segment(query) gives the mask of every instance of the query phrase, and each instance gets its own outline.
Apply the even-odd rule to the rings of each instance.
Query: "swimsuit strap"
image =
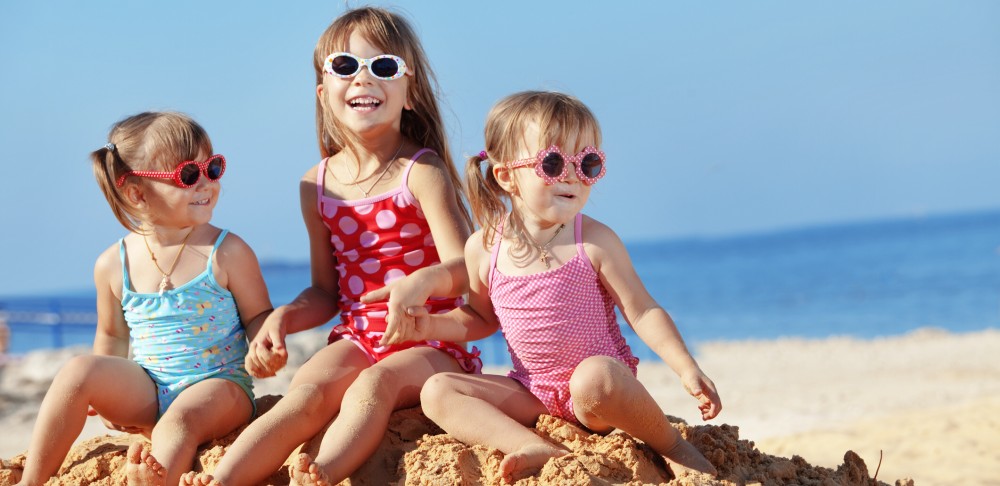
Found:
[[[582,213],[578,213],[575,217],[575,221],[574,225],[575,241],[578,254],[583,258],[587,258],[583,245],[582,232]]]
[[[407,199],[412,202],[416,202],[416,198],[408,188],[408,176],[411,170],[418,158],[427,153],[432,153],[436,155],[435,151],[429,148],[422,148],[415,153],[410,159],[410,161],[404,169],[404,171],[402,175],[400,188]]]
[[[119,240],[119,247],[120,259],[122,268],[123,282],[123,294],[131,288],[129,275],[126,266],[126,254],[124,242],[124,238]]]
[[[228,233],[228,229],[223,229],[217,238],[208,258],[207,265],[207,271],[211,272],[212,268],[212,264],[214,256],[217,250]]]
[[[323,200],[325,185],[324,187],[325,179],[325,167],[329,158],[323,158],[319,164],[318,168],[316,185],[317,187],[317,207],[320,214],[323,215]]]
[[[494,275],[496,271],[496,266],[501,242],[505,219],[501,219],[494,237],[496,241],[492,248],[491,253],[490,267],[488,275],[488,288],[491,289]]]

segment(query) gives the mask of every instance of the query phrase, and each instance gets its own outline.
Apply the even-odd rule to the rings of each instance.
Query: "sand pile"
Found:
[[[536,433],[569,449],[570,454],[550,461],[538,474],[518,481],[517,485],[621,484],[724,485],[732,484],[873,485],[868,466],[853,452],[848,451],[841,466],[835,469],[812,466],[796,455],[789,459],[761,453],[751,441],[741,440],[736,426],[689,426],[679,419],[671,421],[719,470],[719,478],[697,475],[672,476],[662,459],[644,444],[622,433],[613,433],[607,436],[592,435],[561,419],[543,415],[537,423]],[[503,454],[480,446],[467,446],[453,439],[424,417],[418,407],[393,413],[388,432],[376,454],[344,484],[358,485],[477,484],[501,484],[497,469]],[[124,485],[125,454],[130,442],[141,437],[124,434],[91,438],[75,446],[51,485]],[[211,472],[238,432],[205,446],[200,450],[198,468]],[[0,468],[0,486],[11,485],[19,480],[25,457],[19,454]],[[268,484],[288,484],[287,465],[269,479]],[[276,402],[276,396],[258,398],[258,408],[262,414]],[[911,480],[896,481],[896,485],[912,484]]]

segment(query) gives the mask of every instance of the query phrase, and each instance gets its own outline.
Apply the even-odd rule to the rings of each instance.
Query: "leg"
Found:
[[[548,412],[543,404],[518,382],[508,377],[492,375],[470,375],[454,373],[445,373],[433,376],[423,388],[421,395],[422,404],[425,414],[455,438],[467,444],[479,444],[498,449],[507,455],[501,463],[501,474],[509,480],[538,471],[550,458],[563,455],[568,452],[535,435],[531,430],[540,415]]]
[[[195,384],[181,392],[152,430],[152,449],[147,449],[143,441],[141,445],[133,444],[130,448],[127,467],[127,479],[130,484],[147,485],[178,484],[181,473],[191,469],[199,445],[227,434],[249,421],[252,414],[252,405],[248,396],[236,383],[220,378],[213,378]]]
[[[701,453],[680,436],[679,432],[671,426],[662,411],[645,388],[622,362],[606,356],[594,356],[584,360],[575,370],[570,381],[570,388],[575,414],[580,421],[591,430],[605,432],[618,428],[643,441],[665,458],[672,468],[678,467],[715,475],[717,470]]]
[[[338,414],[345,391],[356,378],[360,372],[370,366],[368,359],[357,346],[348,341],[341,340],[333,343],[318,352],[297,371],[290,385],[289,392],[268,412],[252,422],[229,448],[218,465],[213,476],[202,474],[186,474],[182,479],[182,484],[199,485],[215,484],[228,485],[257,484],[279,469],[294,449],[314,436]]]
[[[32,485],[43,483],[56,473],[73,443],[82,431],[87,415],[88,406],[92,406],[104,419],[119,425],[151,428],[156,421],[157,411],[157,393],[155,384],[140,366],[131,360],[119,357],[87,355],[73,358],[57,374],[41,405],[27,456],[24,474],[20,484]]]
[[[418,405],[421,387],[427,379],[439,372],[460,372],[461,368],[453,357],[436,349],[428,347],[416,347],[395,353],[360,373],[356,380],[346,391],[340,413],[323,437],[314,461],[304,454],[298,458],[292,469],[292,480],[301,484],[337,484],[356,470],[375,452],[382,440],[388,427],[390,415],[394,410]]]

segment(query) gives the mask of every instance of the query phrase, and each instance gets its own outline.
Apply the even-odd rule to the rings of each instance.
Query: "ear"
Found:
[[[517,195],[517,186],[514,180],[512,171],[507,168],[504,164],[495,164],[490,167],[494,177],[502,189],[512,195]]]
[[[316,87],[316,94],[321,103],[322,101],[323,103],[323,98],[324,88],[323,84],[318,84]]]
[[[138,209],[143,209],[146,205],[146,200],[144,192],[138,184],[127,182],[126,183],[122,190],[126,200],[132,205]]]

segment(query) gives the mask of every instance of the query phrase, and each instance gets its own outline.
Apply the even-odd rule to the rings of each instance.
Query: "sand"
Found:
[[[649,448],[625,434],[593,435],[556,418],[541,416],[536,433],[568,448],[573,453],[549,462],[541,472],[516,484],[870,484],[877,468],[878,483],[932,485],[957,484],[1000,485],[1000,361],[993,350],[1000,349],[1000,330],[960,334],[923,330],[904,336],[867,340],[844,338],[710,343],[695,350],[700,364],[716,382],[723,397],[724,412],[709,424],[699,419],[694,401],[685,395],[672,372],[662,364],[640,364],[639,376],[677,427],[721,471],[717,479],[700,476],[674,477]],[[378,453],[345,484],[499,484],[496,472],[502,453],[479,446],[469,447],[450,438],[414,408],[396,412]],[[0,473],[0,485],[12,484],[18,477],[37,403],[58,366],[79,350],[33,353],[3,367],[0,377],[0,456],[6,459]],[[120,484],[124,453],[133,436],[109,436],[96,419],[91,421],[54,484]],[[232,436],[203,447],[198,467],[211,472]],[[298,361],[277,377],[258,384],[259,395],[281,393]],[[294,344],[295,354],[305,356],[316,347],[304,337]],[[278,471],[268,484],[286,484],[287,471]],[[259,398],[261,409],[267,409],[276,397]]]

